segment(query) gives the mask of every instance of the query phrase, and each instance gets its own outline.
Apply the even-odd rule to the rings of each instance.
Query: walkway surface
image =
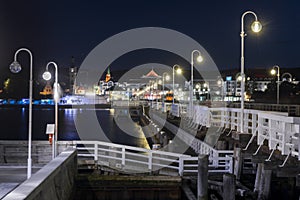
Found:
[[[0,199],[1,199],[16,187],[21,183],[27,179],[27,167],[25,166],[0,166]],[[32,169],[32,173],[33,173],[37,172],[40,168],[38,167],[33,167]]]

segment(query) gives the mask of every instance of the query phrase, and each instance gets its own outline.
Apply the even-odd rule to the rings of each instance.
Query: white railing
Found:
[[[267,160],[271,160],[270,159],[275,150],[280,150],[282,155],[298,157],[300,161],[299,148],[299,137],[300,133],[299,129],[300,123],[300,118],[289,116],[287,112],[279,112],[244,109],[243,127],[244,133],[253,135],[252,136],[245,149],[247,149],[257,135],[258,138],[257,143],[259,145],[256,154],[263,143],[267,139],[269,148],[272,152]],[[234,130],[240,133],[241,127],[241,109],[237,108],[227,108],[223,107],[217,108],[210,108],[203,106],[195,105],[191,120],[193,123],[208,127],[215,126],[220,128],[220,130],[230,129],[229,133]],[[287,160],[282,164],[284,165]],[[182,114],[181,116],[186,116]]]
[[[267,140],[269,149],[273,151],[272,152],[267,160],[270,160],[274,150],[279,150],[282,155],[287,155],[286,159],[282,165],[283,166],[289,156],[298,157],[298,160],[300,160],[299,150],[299,146],[300,122],[300,117],[293,117],[277,115],[271,113],[263,112],[258,114],[258,128],[257,143],[259,147],[263,145],[264,141]]]
[[[100,165],[110,167],[112,168],[130,172],[148,172],[160,170],[167,170],[169,174],[174,175],[178,175],[182,176],[185,172],[197,173],[197,168],[195,162],[198,157],[193,157],[189,155],[175,153],[141,148],[98,141],[75,141],[73,142],[76,147],[78,151],[78,159],[86,158],[86,159],[90,158]],[[227,172],[232,173],[233,166],[232,165],[232,157],[226,156],[218,156],[216,157],[209,157],[210,162],[209,167],[209,172]]]
[[[217,150],[203,141],[202,141],[198,139],[193,135],[180,128],[178,131],[176,126],[168,122],[167,122],[158,116],[157,115],[153,115],[153,120],[154,120],[160,124],[165,124],[166,127],[172,132],[176,133],[176,137],[177,137],[182,141],[191,147],[196,153],[201,154],[209,155],[209,159],[212,161],[214,166],[218,166],[221,164],[217,161],[219,160],[223,160],[230,159],[233,157],[233,151],[231,150]],[[200,108],[204,110],[205,110],[205,107]],[[205,116],[202,118],[206,118]],[[229,169],[232,170],[232,168]],[[227,171],[230,172],[232,171]]]

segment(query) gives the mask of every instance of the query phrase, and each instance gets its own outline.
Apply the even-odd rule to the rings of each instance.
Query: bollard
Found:
[[[258,199],[260,200],[267,199],[269,198],[271,182],[272,172],[272,170],[269,170],[265,169],[265,165],[263,163],[261,177],[258,194]]]
[[[258,163],[257,166],[256,177],[255,179],[254,192],[258,192],[259,190],[259,186],[261,181],[261,177],[263,165],[263,163]]]
[[[198,200],[208,200],[208,155],[202,155],[202,154],[198,156],[198,175],[197,186]]]
[[[224,174],[223,177],[223,200],[235,200],[235,193],[236,179],[235,175],[231,174]]]
[[[235,175],[237,180],[240,180],[242,164],[241,149],[242,148],[235,148],[234,151],[234,175]]]

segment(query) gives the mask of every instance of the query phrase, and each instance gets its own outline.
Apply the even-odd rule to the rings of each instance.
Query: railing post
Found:
[[[231,174],[224,174],[223,177],[223,199],[226,200],[235,200],[235,193],[236,179],[235,175]]]
[[[252,127],[251,134],[254,135],[256,134],[256,129],[258,122],[257,123],[258,118],[257,120],[257,114],[252,113]]]
[[[148,168],[151,172],[152,170],[152,151],[149,151],[148,156]]]
[[[182,176],[183,176],[184,166],[184,161],[183,157],[179,157],[179,175]]]
[[[98,160],[98,145],[96,142],[94,145],[94,161],[97,162]]]
[[[219,154],[217,150],[213,150],[212,153],[213,162],[213,166],[218,167],[219,158]]]
[[[125,166],[125,148],[123,145],[122,150],[122,165]]]

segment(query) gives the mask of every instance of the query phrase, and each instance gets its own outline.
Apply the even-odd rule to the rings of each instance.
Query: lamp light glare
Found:
[[[168,82],[170,80],[170,76],[168,75],[165,77]]]
[[[42,76],[44,80],[48,81],[49,80],[51,79],[51,73],[49,71],[45,71],[47,72],[44,72]]]
[[[181,74],[182,72],[181,68],[178,68],[176,71],[177,74]]]
[[[256,33],[260,32],[262,30],[262,26],[260,22],[258,21],[254,21],[251,26],[252,31]]]
[[[275,75],[276,74],[276,70],[274,69],[272,69],[271,72],[272,75]]]
[[[199,63],[203,61],[203,58],[200,54],[197,58],[197,62],[199,62]]]

